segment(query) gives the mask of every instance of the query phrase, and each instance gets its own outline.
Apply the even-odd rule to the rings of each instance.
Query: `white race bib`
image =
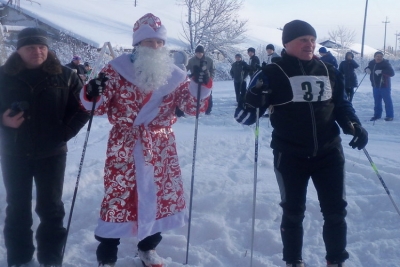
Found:
[[[325,101],[331,99],[332,95],[332,90],[330,82],[327,76],[295,76],[289,78],[292,89],[293,95],[292,102],[314,102]]]

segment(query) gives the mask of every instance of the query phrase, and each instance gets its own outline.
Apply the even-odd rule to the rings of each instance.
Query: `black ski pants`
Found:
[[[117,260],[118,245],[120,244],[120,238],[105,238],[95,235],[95,237],[100,243],[97,248],[96,253],[97,259],[99,263],[106,264],[115,263]],[[155,234],[147,237],[139,242],[137,246],[139,250],[144,251],[155,249],[162,239],[161,232]]]
[[[63,226],[63,219],[65,215],[64,206],[62,200],[62,196],[64,177],[66,162],[66,153],[63,154],[36,160],[23,157],[1,156],[1,163],[4,183],[7,195],[6,198],[7,204],[4,231],[5,244],[7,251],[7,261],[9,266],[22,264],[28,262],[32,259],[35,248],[33,242],[33,232],[31,228],[33,223],[32,212],[32,196],[33,180],[35,181],[36,189],[36,206],[35,210],[40,219],[40,223],[37,229],[36,235],[37,247],[37,258],[39,263],[53,265],[61,264],[61,251],[65,238],[66,230]]]
[[[246,81],[241,81],[243,82],[234,82],[235,93],[236,95],[236,100],[238,104],[241,104],[244,100],[246,92]]]
[[[342,148],[338,147],[315,157],[299,157],[279,152],[274,149],[274,162],[275,172],[281,195],[281,205],[283,212],[280,230],[283,244],[283,260],[290,263],[302,260],[303,232],[303,228],[302,224],[304,217],[308,182],[311,177],[316,189],[324,221],[323,230],[323,239],[325,244],[326,254],[326,260],[333,262],[343,262],[350,256],[346,250],[346,243],[347,227],[345,219],[347,203],[345,199],[344,176],[344,164],[345,162]]]

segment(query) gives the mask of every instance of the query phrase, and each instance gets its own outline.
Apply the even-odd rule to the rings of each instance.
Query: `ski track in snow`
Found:
[[[216,82],[213,92],[214,106],[211,116],[200,115],[196,157],[190,252],[188,266],[211,267],[236,267],[249,266],[250,258],[254,169],[254,126],[242,126],[234,120],[235,99],[232,81]],[[347,266],[358,267],[399,267],[400,219],[363,151],[351,149],[348,144],[352,137],[342,135],[346,164],[346,185],[348,205],[348,249],[350,256]],[[84,161],[64,262],[64,267],[81,266],[97,266],[95,252],[98,243],[93,237],[103,193],[103,170],[108,132],[111,127],[105,116],[94,118]],[[272,129],[267,118],[260,119],[256,214],[253,267],[269,267],[284,266],[279,228],[281,218],[280,197],[273,169],[273,156],[269,145]],[[369,133],[370,141],[366,148],[389,189],[395,202],[400,206],[400,160],[398,155],[400,122],[400,77],[394,77],[392,92],[396,119],[392,122],[378,121],[374,123],[368,121],[373,113],[372,91],[368,82],[364,81],[357,92],[353,104],[364,126]],[[315,189],[310,181],[308,190],[306,217],[304,221],[304,238],[303,257],[309,267],[325,266],[325,250],[321,234],[323,222]],[[194,117],[179,118],[174,128],[186,194],[189,201],[193,157]],[[187,226],[163,233],[163,240],[157,249],[159,254],[166,259],[169,267],[183,266],[185,261]],[[67,222],[86,133],[86,127],[69,144],[69,152],[65,178],[64,199]],[[121,239],[117,267],[132,267],[136,249],[137,239]],[[0,186],[0,228],[4,228],[5,208],[5,189]],[[0,238],[0,266],[6,266],[6,255],[3,234]],[[38,218],[34,216],[34,230],[38,223]]]

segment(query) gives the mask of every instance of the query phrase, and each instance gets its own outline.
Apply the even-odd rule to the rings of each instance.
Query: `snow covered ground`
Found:
[[[210,116],[200,116],[199,123],[196,169],[195,176],[189,266],[210,267],[238,267],[249,266],[250,260],[254,156],[254,127],[242,126],[233,119],[235,99],[232,81],[215,82],[214,92],[214,108]],[[343,136],[344,151],[346,156],[348,215],[348,250],[350,254],[349,267],[400,267],[400,218],[363,152],[349,148],[350,136]],[[106,145],[110,126],[106,117],[94,117],[87,149],[66,250],[64,267],[97,266],[95,252],[98,242],[94,239],[93,232],[96,225],[103,193],[102,179]],[[269,144],[272,129],[267,118],[260,121],[260,147],[258,172],[254,254],[253,267],[272,267],[283,266],[279,228],[281,215],[279,190],[274,176],[272,154]],[[396,118],[391,122],[380,121],[368,122],[373,113],[372,91],[367,76],[355,95],[354,106],[370,137],[367,149],[390,191],[395,202],[400,206],[400,137],[400,72],[393,79],[392,92]],[[308,267],[325,267],[323,241],[321,237],[322,219],[315,190],[310,182],[307,200],[307,209],[305,221],[304,258]],[[195,117],[180,118],[174,126],[187,197],[189,197],[192,163],[193,140]],[[182,266],[185,261],[187,227],[163,233],[163,240],[158,248],[159,254],[167,259],[168,267]],[[68,162],[65,179],[64,200],[68,215],[75,186],[86,131],[82,130],[69,144]],[[137,239],[124,239],[120,245],[118,267],[132,267]],[[4,227],[5,207],[5,191],[0,180],[0,229]],[[6,266],[6,259],[3,235],[0,235],[0,266]],[[34,225],[35,229],[39,220],[35,216]]]

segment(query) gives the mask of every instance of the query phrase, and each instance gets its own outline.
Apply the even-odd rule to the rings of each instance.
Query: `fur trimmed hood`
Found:
[[[7,60],[4,65],[4,72],[9,75],[14,76],[16,75],[26,68],[24,63],[22,59],[18,53],[14,52]],[[41,67],[45,73],[46,72],[53,75],[61,74],[62,72],[62,66],[59,60],[53,51],[48,51],[48,55],[46,60],[41,66]]]

